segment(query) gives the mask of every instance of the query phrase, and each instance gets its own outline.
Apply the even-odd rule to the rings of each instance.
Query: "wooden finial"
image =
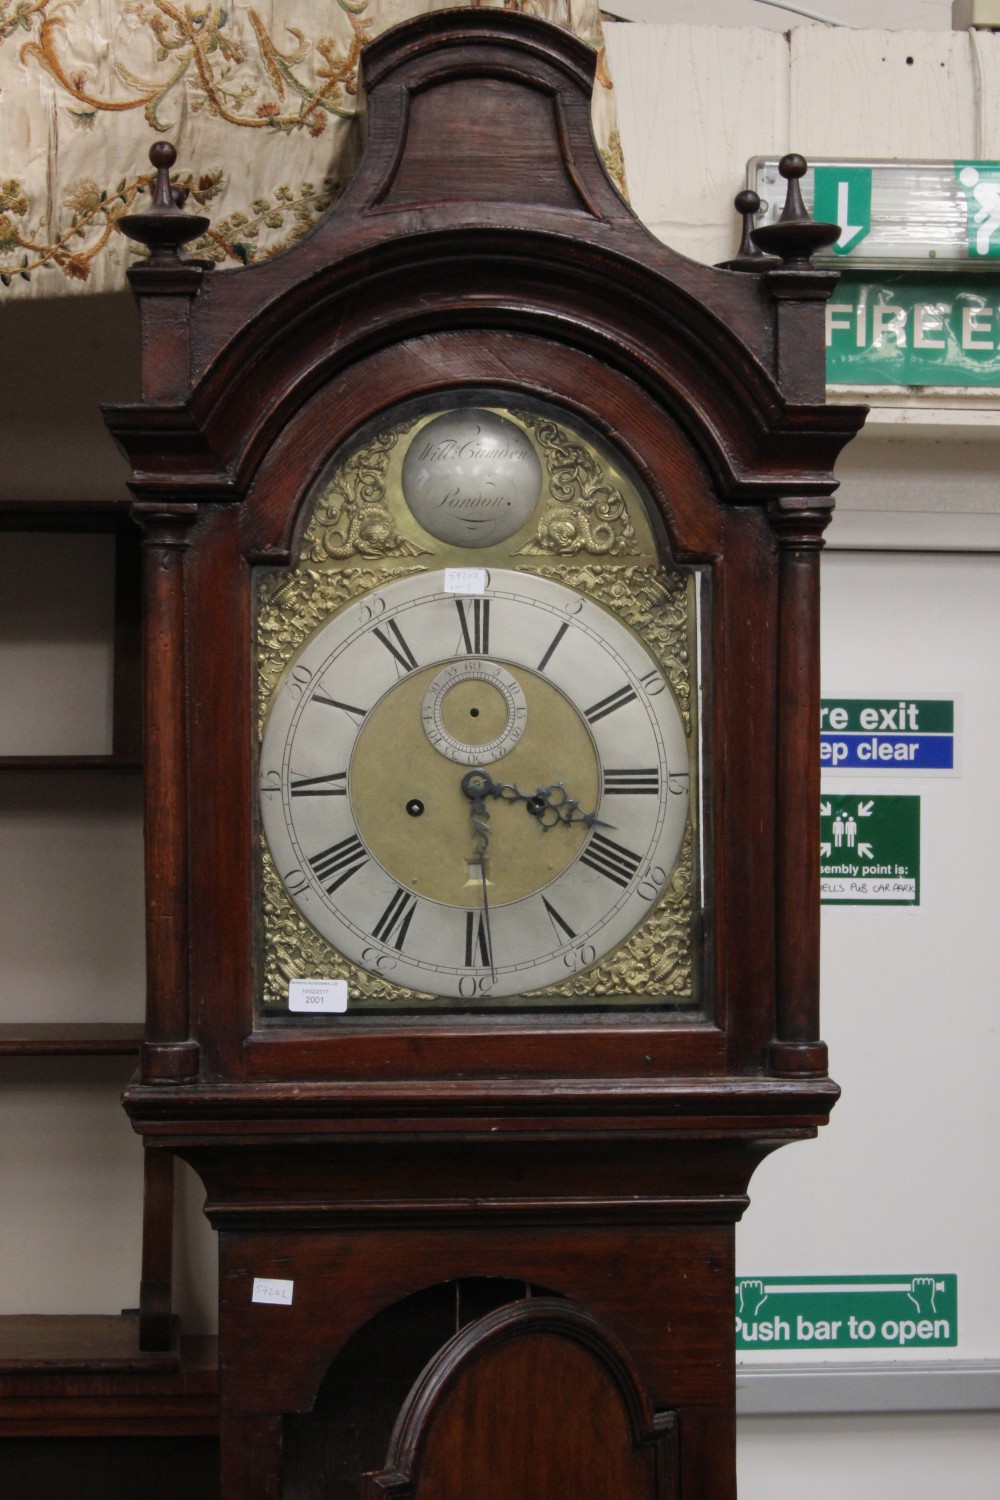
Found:
[[[817,251],[834,243],[840,236],[840,228],[837,224],[821,223],[813,220],[806,210],[801,194],[800,181],[807,169],[806,158],[796,153],[789,153],[780,160],[778,170],[788,184],[785,203],[780,218],[774,223],[762,226],[752,231],[752,239],[763,251],[776,253],[786,265],[807,265],[811,256]]]
[[[148,212],[123,216],[118,221],[118,226],[127,237],[148,246],[154,261],[179,260],[179,247],[203,233],[211,223],[207,217],[185,213],[181,205],[185,196],[170,184],[170,170],[176,160],[176,149],[169,141],[157,141],[149,149],[149,159],[157,173],[152,189],[152,203]]]
[[[777,256],[766,254],[753,243],[752,235],[756,216],[761,208],[761,201],[757,193],[750,189],[744,189],[734,198],[734,206],[742,218],[742,231],[740,244],[736,256],[719,264],[719,268],[737,271],[758,272],[773,268],[781,263]]]

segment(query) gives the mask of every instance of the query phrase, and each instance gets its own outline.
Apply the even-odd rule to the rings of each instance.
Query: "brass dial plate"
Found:
[[[294,903],[320,933],[355,962],[401,984],[458,1000],[482,1002],[529,992],[591,966],[629,935],[664,893],[686,829],[690,772],[684,724],[661,668],[636,636],[602,607],[549,580],[496,569],[480,602],[488,617],[492,658],[518,682],[527,704],[526,727],[514,746],[491,767],[495,781],[527,792],[562,784],[573,802],[600,822],[572,821],[546,830],[521,801],[484,803],[489,839],[484,873],[474,807],[462,788],[462,766],[432,746],[420,714],[430,681],[463,652],[468,600],[449,593],[445,572],[400,579],[329,619],[292,658],[272,701],[261,750],[263,824],[275,865]]]

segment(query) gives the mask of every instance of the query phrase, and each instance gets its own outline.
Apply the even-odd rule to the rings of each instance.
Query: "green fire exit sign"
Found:
[[[826,307],[827,380],[836,384],[989,387],[1000,385],[1000,280],[994,275],[935,276],[870,271],[864,274],[846,272]]]
[[[739,1278],[736,1285],[736,1346],[738,1351],[775,1352],[780,1350],[871,1349],[929,1349],[956,1346],[958,1339],[957,1314],[957,1277],[952,1274],[907,1273],[901,1275]]]

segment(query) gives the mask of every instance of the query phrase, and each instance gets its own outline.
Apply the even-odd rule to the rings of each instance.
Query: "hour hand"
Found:
[[[526,793],[514,784],[492,784],[492,794],[510,802],[523,801],[529,814],[536,819],[545,833],[559,824],[569,825],[581,822],[590,828],[600,826],[609,827],[614,826],[598,818],[596,812],[582,812],[578,800],[570,796],[563,782],[558,782],[544,787],[537,787],[534,793]]]

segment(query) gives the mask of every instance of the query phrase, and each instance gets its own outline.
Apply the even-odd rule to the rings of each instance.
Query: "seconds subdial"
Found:
[[[484,658],[474,658],[450,664],[435,675],[426,690],[421,708],[421,718],[427,738],[438,752],[458,764],[477,765],[493,763],[510,752],[522,737],[527,723],[527,705],[523,689],[515,677],[498,663]]]

